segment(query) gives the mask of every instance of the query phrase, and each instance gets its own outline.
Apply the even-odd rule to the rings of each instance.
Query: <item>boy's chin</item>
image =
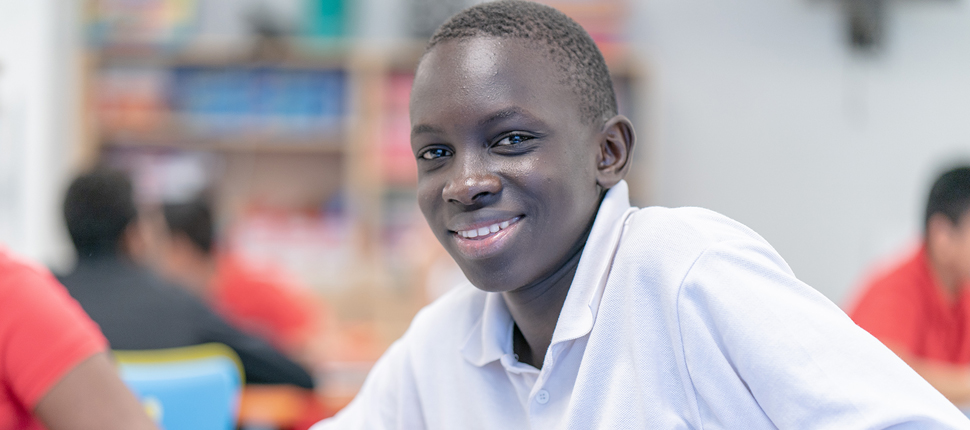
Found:
[[[493,281],[484,281],[480,279],[473,279],[469,277],[469,282],[478,289],[484,291],[484,292],[499,293],[505,292],[511,289],[506,286],[508,285],[498,284]]]
[[[487,292],[498,293],[508,292],[515,289],[522,284],[513,279],[507,272],[501,275],[496,275],[496,272],[493,272],[489,275],[475,271],[466,270],[462,268],[465,275],[471,284],[480,290]]]

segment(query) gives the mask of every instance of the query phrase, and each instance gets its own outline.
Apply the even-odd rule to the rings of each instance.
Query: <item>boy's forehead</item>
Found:
[[[494,75],[499,71],[500,65],[506,58],[497,52],[501,46],[503,41],[500,39],[488,38],[473,38],[456,43],[457,52],[451,51],[455,56],[454,58],[458,61],[457,70],[461,71],[464,76],[470,79],[483,78]]]
[[[473,58],[480,61],[493,62],[521,51],[530,51],[540,55],[542,51],[539,43],[524,38],[504,37],[482,35],[444,41],[437,44],[427,52],[422,60],[423,64],[427,59],[435,57],[453,57],[457,55],[469,60]],[[506,55],[496,55],[501,52]],[[465,63],[470,66],[474,65]]]
[[[449,41],[437,45],[428,52],[421,61],[417,70],[415,78],[416,85],[426,80],[434,80],[433,84],[443,84],[451,80],[466,82],[486,80],[500,72],[503,66],[509,59],[508,45],[504,45],[502,39],[480,37]]]
[[[449,41],[437,45],[424,56],[417,69],[411,99],[412,111],[416,103],[429,102],[428,97],[437,102],[448,100],[458,101],[471,93],[494,91],[495,98],[504,93],[558,93],[558,95],[545,94],[557,98],[574,96],[568,86],[563,84],[558,67],[537,43],[519,38],[473,37],[464,39]],[[579,100],[569,100],[574,104]]]

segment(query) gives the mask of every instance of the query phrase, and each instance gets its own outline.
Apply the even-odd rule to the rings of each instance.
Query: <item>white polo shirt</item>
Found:
[[[853,323],[837,306],[796,278],[781,257],[757,234],[733,220],[704,209],[630,208],[626,184],[622,182],[608,192],[600,208],[561,313],[541,370],[516,361],[512,352],[512,319],[500,294],[483,292],[468,284],[451,292],[419,312],[406,334],[378,361],[355,400],[335,417],[317,424],[312,430],[339,429],[793,429],[970,428],[966,417],[883,345]]]

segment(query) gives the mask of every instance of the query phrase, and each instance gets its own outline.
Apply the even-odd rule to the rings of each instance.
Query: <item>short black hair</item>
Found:
[[[959,223],[960,219],[970,208],[970,166],[961,166],[949,170],[942,174],[934,183],[929,194],[925,215],[924,226],[928,227],[930,218],[935,214],[940,213],[944,215],[955,225]]]
[[[66,193],[63,206],[63,213],[70,236],[80,257],[85,257],[117,253],[122,236],[129,225],[137,216],[132,183],[127,175],[120,171],[103,168],[97,168],[76,178],[70,185]]]
[[[589,34],[576,22],[561,12],[551,7],[532,2],[516,0],[501,0],[472,6],[455,15],[439,27],[432,36],[425,50],[425,54],[442,42],[480,37],[489,37],[522,39],[537,43],[546,48],[549,56],[560,68],[563,75],[562,83],[568,85],[579,96],[581,103],[580,109],[582,116],[592,122],[605,121],[617,114],[617,102],[610,74],[602,54]]]
[[[187,203],[167,203],[163,205],[162,211],[170,233],[174,235],[180,233],[185,234],[195,246],[208,255],[212,252],[214,237],[213,218],[210,206],[204,198],[197,198]]]

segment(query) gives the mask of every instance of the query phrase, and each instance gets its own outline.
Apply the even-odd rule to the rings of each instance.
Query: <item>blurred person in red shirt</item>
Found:
[[[222,316],[241,329],[264,339],[281,349],[307,361],[307,345],[316,331],[321,310],[314,306],[315,298],[303,291],[301,286],[282,271],[248,264],[242,257],[217,247],[212,210],[205,198],[197,198],[189,202],[164,204],[163,211],[168,233],[160,256],[162,272],[197,295],[212,306]]]
[[[69,429],[126,430],[156,429],[137,400],[120,379],[107,350],[107,342],[98,327],[47,270],[16,258],[0,247],[0,430],[65,430]]]
[[[322,360],[316,352],[313,341],[319,337],[319,323],[326,310],[314,297],[302,291],[303,287],[286,275],[283,271],[265,267],[255,267],[240,256],[217,247],[212,207],[203,196],[185,203],[170,203],[163,205],[166,235],[159,242],[160,251],[156,255],[162,273],[204,301],[229,322],[241,330],[263,339],[310,368],[317,367]],[[325,409],[315,396],[270,390],[269,404],[280,403],[281,399],[292,408],[294,422],[286,426],[295,429],[303,429],[334,412]],[[251,391],[246,394],[254,402],[266,401],[263,397]]]
[[[855,301],[849,306],[848,313],[857,324],[879,339],[950,400],[961,407],[970,406],[970,294],[967,287],[970,283],[970,167],[958,167],[944,173],[936,181],[930,191],[925,214],[925,234],[921,246],[905,260],[876,274],[864,285]]]

